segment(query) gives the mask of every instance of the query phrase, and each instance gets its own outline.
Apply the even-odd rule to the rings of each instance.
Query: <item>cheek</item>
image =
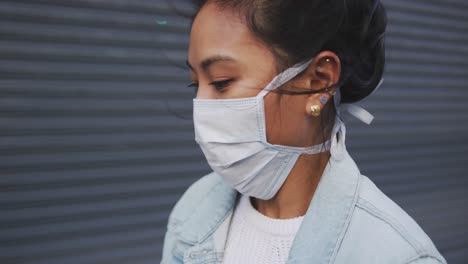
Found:
[[[255,97],[262,89],[262,87],[258,87],[247,80],[241,78],[241,80],[237,81],[236,81],[229,87],[225,93],[225,98],[240,98]]]
[[[300,96],[294,96],[282,95],[270,92],[265,97],[265,109],[266,127],[267,141],[272,144],[277,144],[291,146],[303,146],[306,127],[306,121],[304,113],[305,112],[304,107],[305,103]]]

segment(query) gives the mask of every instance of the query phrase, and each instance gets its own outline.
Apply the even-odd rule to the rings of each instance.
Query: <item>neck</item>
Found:
[[[302,216],[306,213],[311,201],[330,156],[329,151],[313,155],[301,155],[298,159],[292,170],[284,183],[275,196],[269,200],[263,200],[252,197],[252,205],[262,214],[272,218],[285,219]]]

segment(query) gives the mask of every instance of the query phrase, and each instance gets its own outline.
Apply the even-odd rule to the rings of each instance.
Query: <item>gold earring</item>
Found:
[[[314,104],[310,106],[311,113],[310,114],[315,117],[318,117],[320,114],[321,109],[319,105],[315,104]]]

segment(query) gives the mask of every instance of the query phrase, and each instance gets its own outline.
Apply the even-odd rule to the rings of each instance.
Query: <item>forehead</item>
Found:
[[[234,57],[238,57],[243,54],[249,49],[253,49],[258,51],[266,48],[254,36],[245,24],[243,19],[240,14],[235,12],[228,8],[220,8],[216,5],[212,3],[206,3],[199,12],[193,22],[190,35],[189,54],[189,60],[196,63],[206,57],[216,54],[223,54]]]

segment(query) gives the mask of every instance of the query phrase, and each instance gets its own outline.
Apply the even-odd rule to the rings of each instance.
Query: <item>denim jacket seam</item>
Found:
[[[215,231],[216,231],[226,218],[229,214],[231,212],[232,208],[231,209],[231,210],[226,211],[226,212],[222,217],[207,233],[198,243],[202,243],[207,239],[212,236]]]
[[[425,252],[418,254],[409,258],[402,262],[402,264],[410,264],[414,262],[415,261],[425,258],[430,258],[434,259],[438,262],[440,263],[444,263],[439,258],[434,256],[429,253]]]
[[[419,254],[423,254],[424,250],[421,244],[409,234],[407,230],[400,224],[391,216],[387,214],[373,205],[372,203],[361,197],[360,196],[356,205],[369,213],[385,222],[392,227],[395,231],[397,231],[402,238]]]
[[[345,221],[343,224],[343,230],[340,235],[339,235],[335,244],[336,245],[331,257],[330,258],[329,263],[333,263],[341,247],[344,238],[346,234],[349,229],[350,223],[357,203],[359,198],[359,191],[362,185],[361,184],[361,175],[362,174],[358,173],[358,182],[354,193],[352,205],[349,210]]]
[[[179,259],[183,260],[184,252],[180,249],[179,248],[177,243],[172,249],[171,252],[173,256]]]
[[[203,261],[199,262],[196,262],[202,264],[211,263],[216,262],[214,263],[218,262],[219,258],[220,258],[219,253],[215,252],[211,252],[213,253],[208,253],[210,254],[205,255]]]

